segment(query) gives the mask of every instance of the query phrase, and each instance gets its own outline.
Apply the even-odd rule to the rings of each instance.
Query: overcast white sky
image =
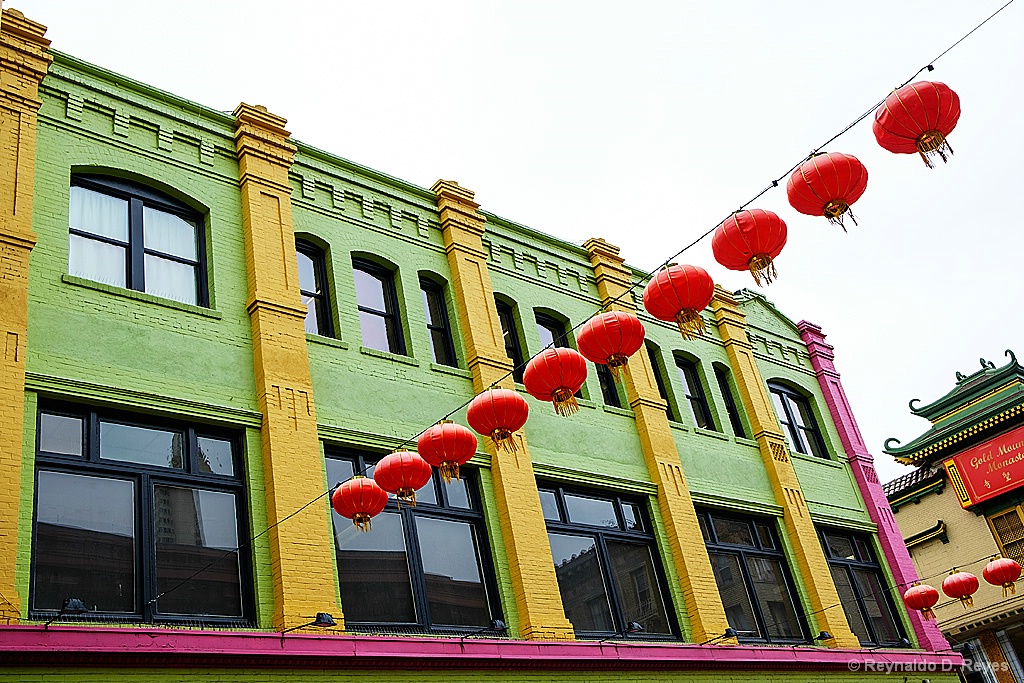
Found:
[[[714,225],[1003,4],[1003,0],[952,1],[762,2],[307,2],[3,0],[48,27],[55,48],[214,108],[229,111],[244,100],[285,116],[296,139],[425,187],[442,177],[472,188],[484,209],[573,242],[599,235],[620,246],[630,264],[649,269]],[[861,225],[848,233],[790,209],[781,186],[754,205],[778,212],[789,225],[789,243],[777,261],[779,280],[762,291],[788,316],[820,324],[837,350],[837,364],[855,412],[885,480],[903,471],[880,451],[887,436],[909,441],[929,425],[907,411],[909,399],[933,400],[953,388],[955,371],[974,372],[981,356],[1002,366],[1006,347],[1023,356],[1021,113],[1024,109],[1024,3],[1015,3],[938,62],[930,77],[957,90],[964,114],[949,140],[956,153],[949,164],[929,171],[916,156],[889,154],[876,145],[867,120],[827,149],[856,155],[869,169],[868,191],[854,207]],[[726,288],[754,287],[749,275],[719,268],[706,240],[679,260],[703,266]]]

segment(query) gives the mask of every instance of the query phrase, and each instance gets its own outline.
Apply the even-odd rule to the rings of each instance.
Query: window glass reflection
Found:
[[[566,509],[570,522],[605,527],[619,527],[614,504],[609,500],[597,499],[567,494],[564,497]]]
[[[560,517],[557,502],[556,494],[552,491],[539,490],[544,519],[548,520],[559,521]]]
[[[348,520],[333,512],[338,571],[341,596],[346,619],[353,622],[415,623],[417,619],[413,597],[403,524],[400,513],[384,512],[372,519],[372,532],[362,533]]]
[[[830,569],[840,600],[843,605],[846,616],[851,629],[862,643],[872,643],[872,637],[866,626],[861,610],[857,606],[857,600],[848,571],[844,568],[831,566]]]
[[[755,546],[749,523],[745,521],[712,516],[712,521],[719,543],[724,543],[734,545]]]
[[[548,533],[564,611],[576,631],[605,632],[614,630],[610,604],[604,576],[597,554],[596,544],[594,538],[556,533]]]
[[[32,605],[36,610],[59,610],[65,598],[78,597],[93,612],[135,612],[135,541],[134,484],[130,481],[44,471],[38,471]]]
[[[749,592],[745,583],[739,557],[735,555],[710,552],[709,556],[729,625],[743,635],[754,637],[760,637]]]
[[[436,625],[475,626],[488,626],[491,617],[481,571],[479,550],[473,526],[467,523],[423,517],[417,517],[416,523],[427,594],[432,623]]]
[[[747,564],[756,597],[760,606],[768,633],[772,638],[797,639],[802,637],[801,629],[794,605],[786,583],[781,563],[777,560],[769,558],[747,556]]]
[[[863,598],[867,615],[879,643],[895,643],[901,638],[896,626],[896,617],[886,599],[887,587],[883,585],[877,572],[872,570],[854,569],[853,574],[859,590]]]
[[[168,431],[109,422],[100,422],[100,458],[137,463],[147,465],[180,469],[184,467],[183,450],[183,433],[176,431]]]
[[[82,455],[83,422],[81,418],[42,413],[40,419],[39,449],[44,452],[78,456]]]
[[[472,509],[472,504],[469,495],[467,479],[454,479],[444,485],[449,506],[462,509]]]
[[[197,437],[199,452],[199,471],[217,474],[234,475],[232,445],[230,441],[206,437]]]
[[[618,589],[619,605],[625,621],[638,621],[647,633],[670,634],[668,617],[662,598],[650,550],[647,546],[631,543],[608,541],[607,545],[612,572]]]
[[[360,307],[369,308],[381,313],[386,312],[384,281],[379,277],[363,270],[355,269],[354,271],[357,302]]]
[[[230,493],[171,486],[154,486],[154,528],[156,547],[156,576],[158,593],[168,592],[157,600],[157,609],[160,613],[238,617],[242,615],[241,580],[237,553],[230,551],[238,547],[235,495]]]

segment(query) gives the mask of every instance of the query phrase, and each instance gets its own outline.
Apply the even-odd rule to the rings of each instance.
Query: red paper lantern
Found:
[[[933,587],[926,584],[917,584],[907,590],[903,595],[904,602],[908,609],[921,611],[922,617],[926,620],[934,620],[935,618],[932,608],[937,602],[939,598],[939,592]]]
[[[934,168],[934,156],[940,157],[944,163],[953,152],[946,139],[957,123],[960,115],[960,105],[958,95],[942,82],[919,81],[905,86],[889,95],[881,106],[876,110],[873,131],[878,142],[883,148],[894,153],[911,154],[917,152],[929,168]]]
[[[611,311],[593,317],[583,325],[577,337],[577,345],[580,353],[589,360],[598,364],[606,364],[617,380],[619,367],[628,370],[627,360],[643,346],[645,334],[644,326],[636,315],[621,311]]]
[[[399,501],[405,501],[415,506],[416,502],[415,491],[423,487],[430,481],[432,473],[431,467],[419,454],[404,450],[399,450],[388,455],[378,462],[374,469],[373,478],[382,489],[389,493],[395,494]]]
[[[524,372],[523,383],[530,394],[539,400],[552,402],[557,414],[564,416],[570,415],[578,411],[578,405],[574,395],[582,386],[586,379],[587,373],[586,361],[580,353],[570,348],[548,348],[530,360]]]
[[[976,576],[967,572],[958,572],[952,574],[942,581],[941,586],[942,590],[948,597],[952,598],[959,599],[966,609],[973,606],[973,594],[979,589],[979,582]]]
[[[813,155],[794,171],[787,184],[787,198],[795,210],[808,215],[828,217],[829,222],[844,229],[843,216],[848,214],[855,226],[858,222],[849,207],[861,197],[866,188],[868,176],[866,168],[855,156],[839,153]]]
[[[478,445],[477,437],[471,430],[461,425],[446,420],[429,428],[419,436],[417,448],[420,456],[429,464],[437,468],[446,483],[450,482],[452,478],[459,479],[459,467],[469,461],[475,453]]]
[[[698,266],[673,264],[659,271],[654,276],[645,288],[643,296],[644,308],[656,319],[676,322],[684,339],[688,339],[703,334],[704,324],[700,312],[710,304],[714,294],[714,282],[706,271]]]
[[[712,240],[712,250],[717,261],[727,268],[740,271],[749,270],[758,285],[771,283],[777,276],[773,261],[779,254],[786,243],[787,231],[785,222],[774,212],[758,209],[735,212],[715,230]]]
[[[342,516],[353,520],[354,525],[361,531],[365,532],[371,530],[371,518],[383,511],[388,501],[388,495],[380,486],[371,479],[360,476],[356,476],[337,487],[331,497],[331,505],[335,512]]]
[[[476,396],[470,404],[467,413],[467,420],[471,428],[481,434],[491,438],[496,448],[512,452],[517,450],[513,436],[514,432],[522,428],[527,421],[529,408],[525,399],[515,391],[501,388],[487,390]]]
[[[998,558],[988,563],[983,571],[983,577],[985,581],[993,585],[1002,586],[1003,590],[1003,596],[1006,597],[1011,594],[1015,594],[1015,581],[1019,579],[1021,575],[1021,565],[1017,562],[1008,558]]]

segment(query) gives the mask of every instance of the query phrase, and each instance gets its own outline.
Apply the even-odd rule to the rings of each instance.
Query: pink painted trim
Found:
[[[446,668],[597,669],[694,669],[849,670],[851,661],[860,665],[862,671],[866,662],[935,666],[934,670],[950,672],[963,664],[960,655],[901,650],[868,651],[804,647],[771,647],[635,643],[565,642],[382,636],[332,636],[243,632],[174,631],[169,629],[95,628],[80,626],[15,626],[0,626],[0,663],[56,666],[72,664],[158,666],[186,666],[207,665],[319,667],[335,666],[386,668]]]
[[[877,526],[881,547],[897,584],[908,586],[919,578],[897,525],[874,466],[874,458],[867,449],[837,372],[833,364],[834,348],[826,343],[821,328],[807,321],[800,321],[797,326],[806,345],[823,394],[871,519]],[[934,622],[923,620],[919,612],[909,610],[909,616],[921,647],[927,650],[936,651],[948,649],[949,645]]]

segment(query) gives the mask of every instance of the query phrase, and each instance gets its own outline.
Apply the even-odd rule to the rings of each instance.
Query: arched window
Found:
[[[516,324],[513,306],[507,302],[496,298],[495,300],[496,308],[502,332],[506,354],[513,364],[513,378],[515,382],[522,383],[524,372],[522,346]]]
[[[393,272],[378,264],[364,259],[353,258],[354,275],[363,346],[404,356],[406,351]]]
[[[334,337],[330,298],[327,280],[326,257],[321,249],[309,242],[296,239],[296,245],[301,299],[306,308],[305,329],[307,333],[327,337]]]
[[[780,424],[792,450],[799,453],[808,454],[827,459],[828,455],[808,399],[788,386],[775,382],[768,382],[768,386]]]
[[[679,418],[668,392],[664,365],[661,355],[660,349],[650,341],[645,341],[645,351],[648,355],[660,397],[666,402],[666,413],[669,420],[678,422]]]
[[[737,403],[732,390],[732,383],[729,377],[730,373],[725,367],[718,365],[714,365],[714,371],[719,388],[725,403],[727,413],[735,436],[742,438],[746,438],[746,433],[740,415]]]
[[[208,305],[202,218],[198,212],[182,203],[154,190],[117,178],[89,175],[75,175],[70,190],[68,275],[147,293],[185,303],[202,306]]]
[[[452,335],[450,321],[445,300],[445,291],[441,284],[431,279],[421,276],[420,285],[427,323],[427,328],[430,338],[433,361],[438,364],[455,367],[458,365]]]

